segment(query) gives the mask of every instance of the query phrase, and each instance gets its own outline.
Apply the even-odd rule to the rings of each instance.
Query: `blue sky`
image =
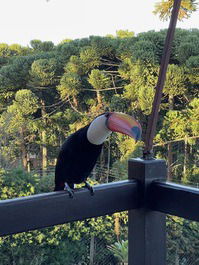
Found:
[[[132,31],[136,33],[152,30],[157,30],[168,27],[168,22],[160,22],[159,18],[152,13],[154,9],[154,4],[159,0],[141,0],[137,1],[129,0],[71,0],[51,0],[47,2],[46,0],[0,0],[1,13],[0,20],[0,43],[4,42],[9,44],[18,43],[25,46],[29,44],[30,40],[35,39],[39,39],[43,41],[51,40],[56,44],[67,38],[73,39],[87,37],[91,35],[95,35],[104,36],[108,34],[115,35],[116,31],[120,29]],[[177,27],[186,28],[199,28],[199,10],[193,14],[191,18],[182,22],[178,22]]]

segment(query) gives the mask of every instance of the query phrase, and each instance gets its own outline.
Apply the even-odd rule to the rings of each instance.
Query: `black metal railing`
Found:
[[[166,265],[166,214],[170,214],[186,218],[195,221],[199,221],[199,189],[189,187],[168,182],[166,182],[166,164],[164,160],[157,160],[129,159],[129,180],[122,181],[98,185],[94,186],[95,190],[94,196],[91,196],[88,190],[82,189],[76,191],[72,200],[65,191],[57,192],[53,192],[14,199],[0,201],[0,236],[8,235],[37,229],[89,218],[101,216],[127,210],[129,211],[128,231],[129,245],[129,265]]]

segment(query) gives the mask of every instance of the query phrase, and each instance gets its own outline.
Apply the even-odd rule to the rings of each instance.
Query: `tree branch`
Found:
[[[163,146],[170,143],[181,141],[185,139],[185,136],[184,138],[180,138],[175,140],[169,141],[162,143],[155,144],[154,147],[159,146]],[[199,136],[194,136],[190,137],[187,137],[187,139],[195,139],[199,138]]]

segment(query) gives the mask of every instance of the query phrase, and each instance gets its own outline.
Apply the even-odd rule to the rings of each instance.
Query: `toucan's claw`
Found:
[[[64,191],[65,189],[68,193],[70,198],[73,198],[74,196],[74,190],[70,188],[68,184],[66,183],[65,182],[65,186]]]
[[[85,188],[87,188],[90,192],[92,197],[94,194],[94,190],[92,186],[87,182],[85,180],[84,184],[85,182]]]

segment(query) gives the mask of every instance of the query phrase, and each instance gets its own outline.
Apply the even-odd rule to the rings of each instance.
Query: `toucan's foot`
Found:
[[[94,193],[94,190],[92,186],[87,182],[85,180],[84,184],[85,182],[85,188],[87,188],[90,192],[93,197]]]
[[[73,198],[74,196],[74,190],[71,188],[70,187],[66,182],[65,184],[65,186],[64,191],[65,189],[68,193],[70,198]]]

